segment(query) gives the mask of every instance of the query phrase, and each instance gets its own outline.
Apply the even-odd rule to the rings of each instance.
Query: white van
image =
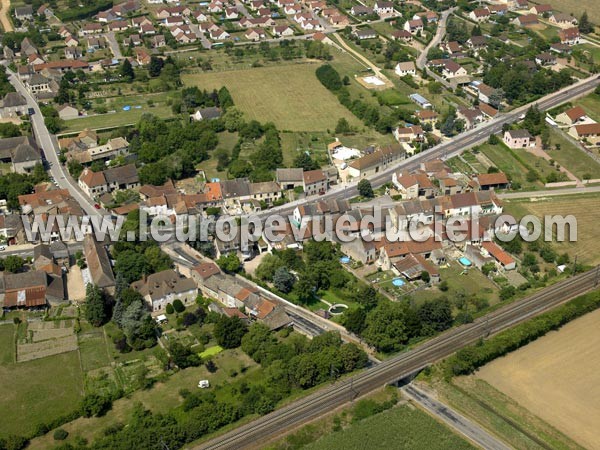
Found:
[[[205,380],[200,380],[198,383],[198,388],[204,389],[205,388],[209,388],[210,386],[210,384],[208,380],[204,379]]]

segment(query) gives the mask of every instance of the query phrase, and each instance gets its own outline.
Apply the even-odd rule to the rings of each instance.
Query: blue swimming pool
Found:
[[[340,258],[340,262],[343,264],[346,264],[350,263],[351,259],[350,257],[345,256]]]
[[[403,279],[399,278],[395,278],[392,280],[392,284],[397,287],[400,287],[404,285],[405,283],[405,281]]]
[[[472,263],[469,259],[465,257],[461,257],[459,260],[460,264],[466,267],[470,267],[472,264]]]

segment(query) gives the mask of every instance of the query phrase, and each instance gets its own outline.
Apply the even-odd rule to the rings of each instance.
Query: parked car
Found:
[[[198,388],[204,389],[205,388],[209,388],[210,386],[210,384],[208,380],[204,379],[205,380],[200,380],[198,383]]]

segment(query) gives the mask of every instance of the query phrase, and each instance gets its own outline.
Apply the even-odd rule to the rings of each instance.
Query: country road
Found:
[[[463,435],[482,448],[486,450],[510,450],[511,448],[490,434],[480,426],[427,394],[427,393],[412,384],[405,386],[401,389],[404,395],[423,408],[430,414],[444,422],[451,428]]]
[[[10,0],[1,0],[0,5],[0,22],[5,33],[6,32],[13,32],[14,30],[12,23],[9,16],[10,6]]]
[[[13,86],[27,101],[27,106],[35,112],[30,117],[33,133],[39,146],[42,150],[45,158],[48,163],[50,172],[53,178],[57,181],[58,185],[61,189],[67,189],[71,195],[78,203],[87,215],[94,216],[102,215],[102,211],[96,209],[91,199],[86,196],[60,163],[58,154],[59,148],[55,137],[49,133],[39,106],[36,100],[13,71],[7,68],[7,73],[9,77],[9,81]]]
[[[446,33],[447,22],[449,17],[454,11],[457,8],[452,8],[445,11],[442,14],[437,27],[436,33],[430,42],[423,51],[421,51],[416,61],[417,68],[422,69],[424,68],[427,62],[427,55],[430,49],[438,45],[443,39]]]
[[[589,271],[567,279],[544,289],[528,297],[511,303],[476,320],[472,323],[451,329],[434,338],[362,372],[331,385],[326,386],[286,406],[216,437],[193,448],[200,449],[249,449],[262,447],[271,440],[281,436],[285,432],[317,418],[360,396],[420,371],[425,367],[450,355],[467,345],[511,327],[547,311],[577,296],[598,288],[600,271],[596,268]]]
[[[508,200],[513,199],[540,198],[547,197],[571,195],[594,193],[600,193],[600,186],[596,185],[595,186],[583,187],[562,188],[556,189],[536,191],[510,192],[498,194],[499,198]]]

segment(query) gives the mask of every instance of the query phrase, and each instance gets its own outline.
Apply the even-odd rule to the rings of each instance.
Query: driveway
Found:
[[[123,57],[117,40],[114,32],[109,32],[103,35],[105,36],[105,37],[113,54],[114,58],[121,60]]]

